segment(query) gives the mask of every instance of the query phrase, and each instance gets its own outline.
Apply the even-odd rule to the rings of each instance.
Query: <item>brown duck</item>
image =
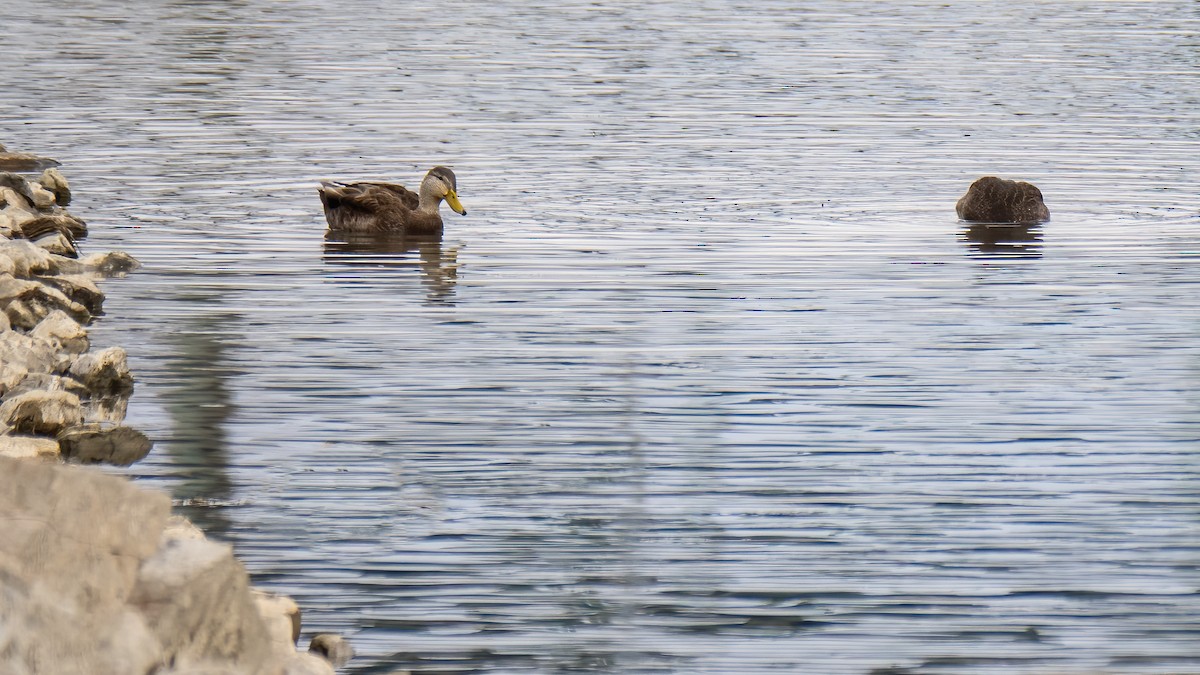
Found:
[[[957,214],[960,219],[968,221],[992,223],[1036,223],[1048,220],[1050,215],[1039,189],[1030,183],[1002,179],[987,175],[975,181],[956,205]]]
[[[456,190],[456,177],[450,169],[438,165],[428,172],[420,185],[419,195],[400,185],[380,182],[360,182],[347,184],[325,181],[318,189],[330,231],[364,233],[391,233],[413,235],[441,235],[444,224],[438,210],[444,199],[455,212],[466,216],[466,211],[460,202]]]

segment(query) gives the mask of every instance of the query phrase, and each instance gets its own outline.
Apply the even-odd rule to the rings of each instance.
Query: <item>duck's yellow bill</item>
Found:
[[[445,196],[445,200],[447,203],[453,210],[461,215],[466,215],[466,210],[460,202],[456,193],[454,190],[450,190]]]

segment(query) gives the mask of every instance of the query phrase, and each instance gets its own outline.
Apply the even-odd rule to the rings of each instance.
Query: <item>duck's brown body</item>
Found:
[[[411,191],[400,185],[380,182],[362,182],[347,184],[325,182],[318,190],[324,209],[329,230],[339,232],[366,233],[400,233],[408,235],[440,235],[443,230],[443,222],[439,212],[440,203],[444,198],[455,211],[465,215],[466,211],[457,199],[455,175],[446,167],[434,167],[421,183],[420,194]]]
[[[957,215],[960,219],[968,221],[994,223],[1036,223],[1048,220],[1050,215],[1039,189],[1030,183],[1008,180],[987,176],[976,180],[970,187],[968,191],[956,204]]]

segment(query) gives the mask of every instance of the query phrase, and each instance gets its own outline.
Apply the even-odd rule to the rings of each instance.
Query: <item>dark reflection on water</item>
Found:
[[[378,3],[244,0],[226,3],[16,2],[0,22],[11,43],[0,79],[0,144],[61,159],[94,250],[127,249],[146,267],[106,286],[106,315],[90,329],[94,344],[128,346],[138,381],[128,418],[159,441],[137,477],[203,503],[196,520],[233,542],[259,584],[294,595],[304,608],[305,632],[347,632],[360,653],[348,672],[414,672],[945,673],[1200,673],[1200,491],[1198,203],[1200,100],[1199,20],[1193,2],[647,2],[457,3],[451,12],[379,11]],[[448,218],[446,241],[328,239],[315,187],[326,177],[412,182],[437,163],[455,167],[471,216]],[[1041,228],[979,230],[957,222],[953,204],[973,180],[988,173],[1035,182],[1055,211]]]
[[[227,428],[234,406],[228,381],[232,374],[228,356],[230,331],[243,317],[220,309],[217,296],[179,297],[182,303],[195,302],[204,309],[176,326],[169,338],[174,347],[164,366],[172,374],[171,385],[159,394],[171,419],[169,442],[162,444],[176,469],[178,480],[173,489],[173,496],[183,503],[179,510],[198,525],[218,538],[227,537],[230,528],[229,521],[219,506],[232,499],[235,487],[229,476],[230,451]]]
[[[1037,258],[1042,257],[1042,228],[1040,224],[1032,225],[1012,224],[970,224],[962,234],[971,252],[981,257]]]
[[[400,273],[392,275],[397,283],[403,283],[402,276],[412,276],[406,272],[416,271],[426,291],[426,301],[435,304],[452,304],[458,276],[458,247],[444,247],[441,237],[415,237],[399,235],[358,235],[345,233],[327,232],[324,241],[324,261],[338,279],[348,280],[360,277],[370,278],[370,283],[378,283],[381,273],[389,271]]]

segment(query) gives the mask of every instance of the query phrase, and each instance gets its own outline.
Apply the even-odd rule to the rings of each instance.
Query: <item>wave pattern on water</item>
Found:
[[[1200,76],[1195,5],[1187,2],[934,3],[924,2],[468,3],[410,18],[365,2],[80,2],[69,8],[18,0],[0,31],[14,48],[0,75],[0,141],[61,159],[92,232],[87,249],[125,248],[147,267],[106,287],[109,299],[93,340],[128,347],[140,382],[129,420],[161,440],[140,479],[221,507],[187,509],[209,531],[233,541],[258,582],[297,597],[308,629],[347,631],[362,654],[352,672],[505,672],[1200,673],[1198,472]],[[412,184],[437,163],[455,167],[469,218],[449,214],[443,243],[325,241],[315,186],[319,179],[384,178]],[[955,222],[953,201],[981,174],[1031,180],[1044,191],[1054,219],[1044,226],[997,234]]]

